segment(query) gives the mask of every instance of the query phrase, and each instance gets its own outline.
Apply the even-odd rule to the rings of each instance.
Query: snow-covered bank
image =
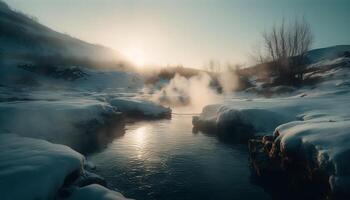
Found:
[[[324,171],[329,178],[330,189],[335,193],[340,194],[338,193],[350,195],[349,191],[350,185],[350,164],[349,160],[350,156],[350,120],[345,118],[344,120],[330,121],[302,122],[296,122],[279,126],[276,130],[276,134],[281,135],[276,140],[279,144],[281,148],[277,149],[275,144],[271,151],[280,151],[281,155],[283,155],[283,159],[293,159],[304,160],[316,166],[309,167],[314,170]]]
[[[97,148],[102,147],[112,140],[116,136],[123,133],[124,120],[124,116],[132,116],[137,113],[139,118],[148,119],[170,117],[171,110],[165,107],[159,106],[147,101],[136,100],[132,97],[136,94],[129,93],[129,95],[117,93],[102,93],[93,92],[68,90],[61,90],[49,91],[45,90],[19,89],[7,87],[0,87],[0,130],[3,132],[13,132],[23,136],[44,139],[53,142],[67,145],[84,153],[88,151],[93,147]],[[115,130],[120,130],[119,133]]]
[[[130,116],[135,112],[140,114],[145,118],[159,118],[171,115],[171,110],[145,101],[137,101],[130,97],[118,97],[114,94],[56,90],[55,92],[49,91],[35,91],[0,87],[2,92],[0,96],[0,199],[55,199],[58,193],[60,199],[125,199],[121,194],[97,185],[89,185],[93,183],[103,184],[100,178],[90,175],[83,169],[84,158],[80,153],[73,151],[70,147],[82,153],[89,153],[103,148],[116,137],[124,133],[124,115]],[[72,178],[76,179],[71,187],[66,186],[67,180]],[[53,144],[43,140],[66,145],[66,146]]]
[[[261,137],[257,137],[249,141],[249,148],[252,165],[259,176],[270,179],[280,173],[285,180],[277,180],[278,182],[287,180],[286,184],[296,192],[324,198],[325,196],[336,199],[348,199],[350,195],[349,190],[350,186],[349,171],[350,164],[349,160],[350,156],[350,138],[349,134],[350,123],[349,119],[338,120],[296,121],[284,124],[276,128],[274,135],[268,135]]]
[[[133,99],[118,98],[114,98],[109,101],[110,105],[115,106],[120,112],[127,114],[125,115],[129,117],[140,118],[152,119],[161,118],[170,118],[171,116],[171,110],[172,109],[161,106],[155,104],[149,101],[143,100],[144,101]]]
[[[21,137],[14,134],[0,134],[0,199],[7,200],[26,199],[30,200],[39,199],[56,199],[59,191],[63,187],[69,188],[74,186],[69,185],[67,180],[71,178],[72,174],[77,174],[77,179],[84,171],[83,167],[85,158],[82,155],[66,146],[53,144],[43,140]],[[102,187],[93,185],[83,188],[88,194],[95,195],[96,199],[124,199],[124,197],[120,194]],[[66,193],[67,197],[76,196],[75,192],[71,195]],[[105,195],[100,195],[102,190]]]
[[[114,139],[124,133],[125,116],[130,117],[137,112],[144,119],[170,117],[171,110],[144,100],[135,100],[136,93],[143,85],[142,79],[135,74],[110,70],[96,70],[72,67],[73,68],[55,68],[51,70],[38,71],[34,69],[28,70],[8,65],[0,68],[0,199],[101,199],[126,199],[119,193],[95,184],[95,183],[104,185],[105,181],[96,175],[92,175],[83,169],[84,158],[80,153],[85,155],[102,149]],[[7,187],[11,187],[12,190],[7,191]],[[63,144],[68,146],[57,145],[55,144]],[[77,76],[77,79],[70,79]],[[76,152],[69,148],[73,148]]]
[[[240,98],[233,99],[217,105],[210,105],[204,108],[200,116],[192,118],[194,127],[202,131],[214,131],[219,134],[224,134],[235,138],[242,139],[257,137],[250,142],[250,148],[253,164],[258,174],[262,175],[271,173],[275,174],[282,171],[292,176],[292,182],[307,180],[311,185],[318,185],[322,188],[314,191],[322,192],[326,195],[338,197],[350,197],[350,174],[349,169],[350,161],[350,116],[349,112],[350,104],[350,88],[347,83],[350,73],[346,58],[342,58],[317,64],[312,66],[319,69],[305,76],[319,77],[322,81],[315,86],[302,88],[294,92],[288,97],[262,98],[252,98],[248,99]]]
[[[47,100],[23,101],[0,102],[0,129],[4,132],[12,132],[24,136],[43,139],[53,142],[67,145],[83,152],[93,143],[98,144],[104,142],[101,140],[105,137],[100,134],[99,129],[103,127],[112,125],[112,123],[117,124],[123,122],[120,113],[116,111],[116,109],[105,103],[96,100],[69,98],[65,100],[45,101]]]

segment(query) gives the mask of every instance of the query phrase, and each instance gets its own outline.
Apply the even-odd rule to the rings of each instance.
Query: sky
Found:
[[[350,1],[346,0],[173,0],[39,0],[4,0],[13,8],[36,17],[39,22],[59,31],[92,43],[101,44],[114,49],[134,60],[135,64],[174,65],[181,65],[198,68],[208,64],[210,60],[216,60],[223,64],[230,63],[249,64],[251,60],[249,55],[258,45],[263,32],[283,19],[292,20],[303,15],[311,25],[315,39],[313,48],[318,48],[341,44],[350,44],[350,28],[349,24],[350,14]]]

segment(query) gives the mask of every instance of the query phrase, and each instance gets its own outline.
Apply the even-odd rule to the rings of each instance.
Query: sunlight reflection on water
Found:
[[[217,139],[217,138],[202,134],[192,134],[191,116],[173,116],[172,120],[163,120],[144,122],[139,122],[127,125],[126,133],[123,137],[116,139],[103,151],[87,158],[97,165],[97,173],[105,177],[112,186],[117,188],[127,197],[139,199],[231,199],[235,196],[244,199],[269,199],[268,195],[259,187],[251,183],[251,175],[248,165],[247,149],[245,145],[231,145]]]

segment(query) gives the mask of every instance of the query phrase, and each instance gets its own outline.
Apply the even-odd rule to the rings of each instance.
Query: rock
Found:
[[[271,182],[277,182],[272,184],[286,183],[286,187],[289,192],[298,197],[307,198],[311,197],[324,198],[336,197],[342,199],[338,194],[332,194],[328,180],[330,178],[326,171],[318,166],[316,162],[312,162],[312,160],[301,157],[295,156],[297,154],[290,154],[286,155],[284,152],[281,152],[279,136],[278,130],[272,135],[258,136],[253,139],[249,140],[248,145],[251,166],[258,176],[271,184]],[[311,151],[315,147],[310,147]]]

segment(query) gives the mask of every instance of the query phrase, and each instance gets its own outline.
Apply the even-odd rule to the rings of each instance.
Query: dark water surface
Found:
[[[114,187],[119,189],[126,197],[140,199],[164,199],[168,200],[177,199],[270,199],[269,195],[260,187],[252,183],[252,174],[249,168],[248,161],[247,149],[246,145],[241,145],[224,143],[215,137],[210,136],[200,133],[194,134],[192,131],[191,116],[184,116],[174,115],[171,120],[164,120],[133,123],[126,126],[127,129],[125,135],[116,139],[105,149],[101,152],[89,156],[88,159],[96,164],[97,168],[96,173],[102,176]]]

